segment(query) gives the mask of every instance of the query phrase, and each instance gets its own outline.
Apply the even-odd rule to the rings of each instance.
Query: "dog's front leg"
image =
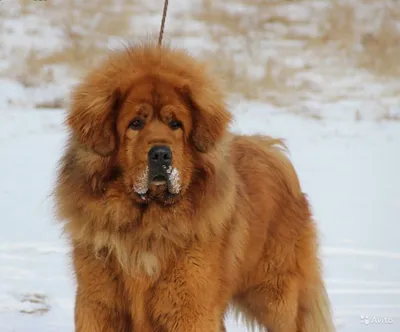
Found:
[[[75,246],[73,253],[73,258],[76,277],[78,285],[75,302],[75,332],[131,332],[132,328],[131,319],[126,309],[127,305],[124,303],[125,297],[122,291],[121,281],[115,273],[115,270],[109,265],[113,262],[111,257],[107,263],[95,257],[90,248]]]
[[[223,311],[220,291],[221,291],[219,274],[219,270],[216,265],[216,257],[211,256],[200,250],[191,250],[185,252],[166,275],[157,285],[152,291],[150,304],[151,306],[150,312],[157,331],[192,332],[220,332],[221,328],[221,315]]]

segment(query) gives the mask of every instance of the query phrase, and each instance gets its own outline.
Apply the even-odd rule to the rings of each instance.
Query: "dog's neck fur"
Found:
[[[80,151],[74,155],[67,151],[62,162],[59,183],[56,194],[65,198],[58,201],[57,211],[60,219],[65,221],[65,230],[75,245],[83,245],[93,250],[93,254],[105,258],[112,254],[126,273],[134,275],[140,274],[157,275],[168,261],[176,256],[194,241],[211,241],[215,235],[221,232],[231,217],[233,212],[235,190],[232,190],[233,182],[228,180],[234,172],[233,166],[229,161],[229,147],[230,137],[228,136],[209,152],[200,154],[203,163],[208,164],[212,171],[211,178],[207,180],[194,178],[190,189],[183,195],[191,195],[190,199],[182,199],[167,208],[151,202],[145,207],[133,203],[126,193],[122,181],[117,177],[107,176],[101,179],[96,178],[96,174],[104,174],[101,168],[110,167],[111,160],[97,156],[89,151],[81,149],[73,149],[69,151]],[[232,208],[227,211],[219,211],[222,201]],[[93,174],[82,174],[81,169],[88,169],[88,163]],[[85,163],[85,167],[79,167],[80,163]],[[205,197],[213,197],[212,202]],[[206,195],[211,191],[213,195]],[[201,210],[201,215],[196,213]]]

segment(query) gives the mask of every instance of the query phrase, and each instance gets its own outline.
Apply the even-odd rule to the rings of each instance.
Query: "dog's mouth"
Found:
[[[149,177],[148,188],[148,190],[147,195],[149,199],[160,201],[166,201],[172,195],[171,190],[171,184],[167,174],[156,174],[156,175]]]
[[[168,179],[166,175],[164,174],[157,174],[159,175],[155,175],[149,182],[149,188],[151,185],[158,186],[167,185],[168,183]]]
[[[181,186],[179,174],[178,170],[176,168],[168,167],[169,168],[155,169],[147,169],[144,173],[139,179],[137,185],[134,186],[134,190],[140,197],[143,202],[147,202],[151,200],[155,200],[164,202],[168,201],[179,194],[181,190]]]

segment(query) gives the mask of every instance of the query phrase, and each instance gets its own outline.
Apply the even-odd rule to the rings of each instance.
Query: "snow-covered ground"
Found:
[[[373,331],[398,331],[400,327],[400,246],[398,238],[400,230],[400,178],[398,174],[400,167],[399,149],[400,137],[400,123],[383,122],[313,121],[275,111],[266,105],[243,103],[234,108],[236,117],[235,130],[247,133],[262,132],[286,138],[305,191],[309,194],[321,231],[325,276],[333,303],[337,325],[340,331],[352,332]],[[0,331],[37,332],[72,331],[74,285],[68,259],[68,250],[52,217],[52,202],[50,197],[56,166],[65,138],[62,126],[63,112],[59,110],[24,110],[1,110],[0,117],[0,172],[2,176],[0,194],[1,215],[0,250]],[[245,331],[229,319],[229,331]],[[393,324],[372,324],[372,318],[386,319]],[[371,322],[368,327],[362,324],[361,315],[368,316]]]
[[[304,94],[306,98],[288,104],[264,102],[235,97],[230,104],[235,116],[234,131],[245,133],[263,133],[285,138],[305,192],[309,195],[320,230],[325,277],[332,302],[338,332],[400,332],[400,174],[400,121],[395,120],[400,108],[400,80],[376,76],[356,68],[345,70],[335,61],[329,69],[326,63],[303,74],[311,85]],[[33,37],[28,34],[39,22],[34,12],[22,19],[11,9],[11,15],[4,18],[4,43],[0,45],[0,235],[0,332],[73,332],[74,283],[66,243],[53,217],[51,196],[57,162],[64,145],[65,133],[62,125],[64,112],[62,108],[34,107],[55,98],[65,98],[65,93],[76,79],[62,66],[55,68],[51,82],[41,83],[23,80],[14,73],[27,74],[16,61],[21,51],[30,47],[58,47],[60,40],[56,30],[50,30],[45,21]],[[158,27],[158,2],[144,2],[142,6],[149,10],[142,15],[148,19],[149,29]],[[201,46],[201,38],[193,32],[192,38],[178,36],[179,40],[193,52]],[[247,331],[228,316],[227,320],[228,332]],[[172,0],[171,15],[189,10],[189,6],[180,8]],[[296,54],[298,63],[309,62],[310,52]],[[300,8],[293,6],[282,12],[290,16]],[[199,31],[203,26],[186,24],[187,30]],[[181,23],[170,19],[168,23],[171,30]],[[0,7],[12,3],[2,0]],[[296,13],[308,14],[307,10]],[[280,41],[274,40],[276,48]]]

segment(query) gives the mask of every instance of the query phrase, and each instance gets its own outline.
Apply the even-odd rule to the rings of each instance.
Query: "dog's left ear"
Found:
[[[232,118],[232,114],[228,111],[222,95],[218,90],[214,90],[210,87],[195,88],[185,84],[180,90],[181,93],[191,109],[193,120],[193,126],[191,138],[197,150],[201,152],[208,152],[224,135]]]

